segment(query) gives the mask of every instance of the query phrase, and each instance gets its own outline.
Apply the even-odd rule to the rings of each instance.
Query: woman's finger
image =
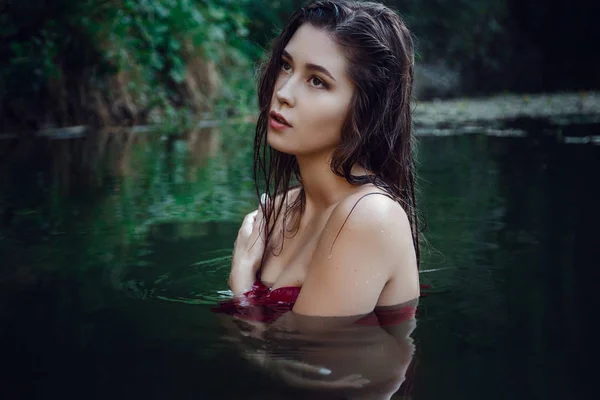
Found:
[[[242,224],[240,228],[240,233],[247,237],[252,233],[254,226],[255,217],[257,213],[257,211],[255,210],[244,217]]]
[[[255,210],[248,214],[247,216],[249,220],[252,219],[252,220],[255,219],[258,213],[258,209],[256,210]]]

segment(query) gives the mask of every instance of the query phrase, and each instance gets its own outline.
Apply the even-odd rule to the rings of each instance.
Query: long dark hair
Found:
[[[411,103],[414,71],[414,52],[412,36],[400,16],[382,4],[347,0],[317,0],[294,12],[281,33],[274,40],[270,56],[261,69],[258,90],[259,113],[254,146],[254,175],[258,197],[263,191],[271,199],[279,198],[272,207],[261,206],[266,220],[266,241],[271,242],[275,223],[283,213],[284,222],[291,215],[300,216],[305,206],[305,194],[303,189],[291,204],[287,203],[286,196],[293,179],[302,183],[295,156],[276,151],[267,144],[267,125],[276,80],[280,71],[282,52],[294,34],[302,24],[308,23],[317,28],[324,29],[345,54],[349,62],[348,74],[355,87],[349,113],[342,127],[341,141],[332,156],[331,170],[354,185],[372,183],[389,194],[402,205],[408,215],[418,262],[420,257],[415,188]],[[358,176],[350,174],[353,164],[361,165],[374,175]]]

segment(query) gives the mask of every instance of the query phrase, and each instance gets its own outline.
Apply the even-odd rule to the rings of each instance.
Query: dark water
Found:
[[[211,162],[188,156],[183,141],[169,147],[163,139],[141,140],[112,168],[84,168],[73,162],[65,167],[62,156],[48,156],[49,146],[54,155],[77,150],[77,144],[51,144],[2,164],[0,187],[0,350],[3,372],[0,376],[3,398],[82,398],[263,399],[298,398],[302,395],[245,361],[228,342],[221,340],[222,327],[210,307],[228,296],[226,284],[231,250],[241,216],[254,208],[251,175],[250,133],[242,128],[221,141],[223,150]],[[547,137],[504,138],[472,135],[421,138],[419,151],[420,205],[427,226],[421,280],[432,287],[428,296],[421,299],[414,338],[416,349],[411,376],[411,394],[392,398],[435,399],[567,399],[593,395],[597,349],[596,318],[598,314],[597,285],[599,278],[598,246],[600,146],[562,143]]]

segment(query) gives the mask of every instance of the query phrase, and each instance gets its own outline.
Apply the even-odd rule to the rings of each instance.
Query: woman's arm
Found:
[[[270,205],[266,201],[266,194],[261,197],[261,206],[256,210],[246,215],[239,230],[234,246],[231,269],[228,283],[235,296],[239,296],[250,290],[256,278],[257,272],[260,266],[265,248],[265,224],[263,211],[263,207],[267,207]]]
[[[263,235],[263,215],[260,208],[246,215],[239,230],[234,246],[231,269],[228,283],[235,296],[239,296],[251,289],[255,279],[261,261],[265,246]]]

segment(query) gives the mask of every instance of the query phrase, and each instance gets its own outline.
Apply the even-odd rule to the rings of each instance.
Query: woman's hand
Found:
[[[265,230],[264,217],[261,206],[258,209],[246,215],[238,232],[234,247],[229,283],[231,289],[236,297],[251,289],[261,262],[265,248]],[[262,194],[261,201],[262,205],[266,200],[266,195]]]

